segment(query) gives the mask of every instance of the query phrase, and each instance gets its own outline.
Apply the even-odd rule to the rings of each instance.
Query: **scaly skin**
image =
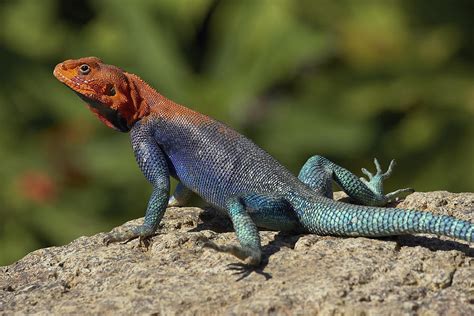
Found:
[[[377,172],[375,176],[363,168],[370,181],[360,179],[350,172],[321,156],[310,157],[297,178],[271,156],[244,136],[223,124],[209,117],[177,104],[161,95],[138,77],[113,66],[102,63],[98,58],[90,57],[76,60],[68,60],[56,66],[54,72],[56,78],[73,90],[88,104],[90,109],[106,125],[119,131],[131,133],[132,146],[139,166],[153,187],[143,224],[122,233],[109,233],[105,240],[106,244],[139,237],[141,241],[147,241],[155,232],[168,205],[179,206],[185,203],[191,192],[195,192],[206,201],[218,208],[226,211],[233,223],[240,245],[220,245],[207,241],[204,245],[215,250],[230,253],[251,265],[258,265],[261,261],[261,245],[257,227],[278,230],[347,236],[383,236],[413,233],[431,233],[471,241],[474,237],[474,223],[447,216],[441,216],[426,212],[381,207],[399,195],[414,190],[403,189],[384,195],[382,181],[390,175],[394,165],[393,160],[387,172],[383,173],[376,159]],[[336,182],[348,195],[358,202],[370,206],[354,205],[332,201],[332,181]],[[180,183],[174,196],[170,198],[170,176],[175,177]]]

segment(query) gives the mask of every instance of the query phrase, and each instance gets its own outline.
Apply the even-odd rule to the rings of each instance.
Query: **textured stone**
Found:
[[[220,244],[236,241],[229,221],[210,209],[206,211],[196,208],[170,208],[166,213],[161,230],[147,251],[140,247],[136,240],[126,244],[102,245],[103,233],[88,237],[81,237],[67,245],[37,250],[12,265],[0,268],[0,313],[79,314],[148,314],[152,313],[161,314],[285,314],[382,315],[418,314],[423,315],[474,315],[474,251],[465,243],[428,235],[404,236],[374,239],[305,235],[294,236],[268,231],[261,232],[264,254],[264,268],[254,272],[238,281],[239,276],[228,270],[228,264],[238,262],[232,256],[200,248],[200,237],[205,236]],[[474,193],[431,192],[412,194],[397,206],[436,212],[474,221]],[[134,220],[117,229],[138,223],[142,220]]]

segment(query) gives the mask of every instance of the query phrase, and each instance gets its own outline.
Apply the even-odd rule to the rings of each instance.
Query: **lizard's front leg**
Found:
[[[145,241],[154,234],[165,212],[169,197],[170,185],[169,173],[166,160],[164,154],[152,136],[151,129],[148,125],[137,122],[131,131],[132,145],[138,165],[146,177],[153,186],[153,191],[150,198],[143,224],[125,231],[116,233],[109,233],[103,241],[107,244],[115,242],[130,240],[139,237],[141,241]]]

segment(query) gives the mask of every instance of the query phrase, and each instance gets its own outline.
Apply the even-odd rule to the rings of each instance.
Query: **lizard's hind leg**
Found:
[[[312,189],[318,193],[329,198],[333,199],[332,181],[333,183],[333,174],[334,172],[329,160],[321,156],[316,155],[308,159],[306,163],[303,166],[298,176],[299,180],[306,184]]]
[[[297,218],[292,209],[290,204],[284,199],[270,195],[260,194],[249,194],[244,196],[229,199],[226,204],[228,213],[232,221],[240,245],[218,245],[210,241],[205,241],[204,246],[213,249],[217,251],[229,253],[235,256],[249,264],[255,266],[260,264],[262,252],[259,233],[257,226],[275,230],[297,230],[300,226]]]
[[[377,159],[373,159],[378,173],[373,175],[365,169],[361,169],[369,178],[369,182],[363,178],[359,178],[346,169],[336,164],[324,157],[316,155],[312,157],[308,160],[300,171],[299,178],[302,182],[325,196],[332,198],[332,179],[352,198],[362,204],[374,206],[384,206],[396,197],[406,193],[411,193],[415,191],[410,188],[400,189],[385,195],[383,192],[383,180],[389,177],[392,172],[396,162],[393,159],[386,173],[383,173]]]

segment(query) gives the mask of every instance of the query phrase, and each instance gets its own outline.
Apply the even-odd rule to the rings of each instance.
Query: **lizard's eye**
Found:
[[[89,65],[85,64],[84,64],[80,66],[79,69],[80,73],[84,75],[88,74],[89,73],[91,69],[90,69]]]
[[[106,90],[106,94],[109,96],[114,96],[116,93],[116,91],[113,85],[108,85]]]

